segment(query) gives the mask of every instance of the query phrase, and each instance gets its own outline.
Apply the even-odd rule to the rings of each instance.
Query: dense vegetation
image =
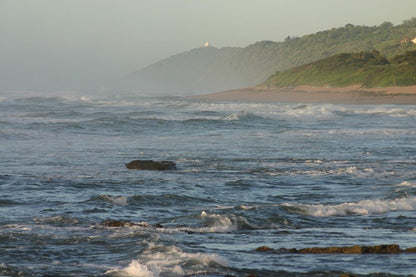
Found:
[[[408,86],[409,85],[416,85],[416,51],[408,51],[407,53],[388,59],[375,50],[370,52],[348,53],[339,54],[312,63],[297,67],[281,72],[277,72],[268,79],[265,83],[281,87],[305,85],[322,86],[331,86],[342,87],[352,85],[360,85],[364,87]]]
[[[395,26],[388,22],[383,23],[378,26],[355,26],[349,23],[346,26],[299,37],[288,37],[282,42],[264,41],[255,43],[244,48],[226,48],[204,47],[181,53],[149,66],[137,72],[132,75],[139,85],[144,86],[148,89],[189,93],[194,93],[223,90],[241,87],[253,86],[264,82],[272,73],[320,60],[339,53],[354,53],[369,52],[376,50],[383,56],[389,59],[395,56],[400,55],[412,50],[416,50],[416,44],[410,41],[402,42],[406,38],[411,39],[416,38],[416,17]]]
[[[242,49],[238,55],[224,63],[229,63],[240,65],[234,69],[244,75],[247,80],[253,80],[253,82],[262,82],[273,72],[287,69],[315,61],[340,53],[356,53],[375,50],[379,51],[383,56],[390,57],[404,53],[410,50],[416,50],[416,44],[409,42],[401,43],[406,38],[416,38],[416,18],[404,22],[403,24],[396,26],[390,23],[386,22],[378,26],[355,26],[349,23],[344,27],[336,28],[297,38],[292,38],[288,37],[284,42],[259,42]]]

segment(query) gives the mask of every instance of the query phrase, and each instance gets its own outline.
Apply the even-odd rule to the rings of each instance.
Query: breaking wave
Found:
[[[222,233],[231,232],[240,229],[247,229],[251,227],[251,226],[244,218],[240,216],[236,216],[232,214],[228,215],[216,214],[210,214],[202,211],[200,215],[200,219],[202,220],[204,227],[196,228],[194,230],[195,232],[212,233],[218,233],[216,232]]]
[[[411,198],[399,198],[391,200],[384,200],[380,199],[372,200],[363,200],[358,202],[346,203],[335,205],[329,205],[317,204],[313,205],[305,204],[292,204],[288,203],[282,205],[288,208],[291,212],[303,214],[316,217],[346,216],[351,215],[359,215],[380,214],[395,211],[411,211],[416,210],[416,196]]]
[[[201,274],[216,273],[222,269],[220,268],[227,265],[226,260],[215,254],[188,253],[176,246],[170,246],[158,245],[150,242],[148,248],[142,252],[138,259],[132,260],[127,267],[109,270],[105,273],[117,276],[139,276],[146,277],[169,276],[180,276]]]
[[[387,106],[388,107],[377,107],[368,109],[358,109],[353,111],[353,113],[359,114],[378,115],[386,115],[394,117],[401,117],[416,116],[416,110],[414,109],[399,108]]]
[[[228,233],[239,230],[252,230],[258,228],[258,227],[251,224],[242,216],[237,216],[233,214],[221,214],[209,213],[202,211],[198,216],[194,217],[196,223],[195,226],[190,226],[167,228],[163,228],[159,230],[167,233],[175,232],[198,233]]]
[[[257,115],[250,112],[244,111],[240,111],[221,117],[220,120],[230,121],[247,120],[252,120],[265,119],[264,117],[260,116]]]

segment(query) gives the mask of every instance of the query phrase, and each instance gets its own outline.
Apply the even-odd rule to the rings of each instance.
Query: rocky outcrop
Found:
[[[395,244],[390,244],[388,245],[364,246],[357,245],[353,246],[341,247],[318,247],[298,249],[285,249],[287,248],[274,249],[266,246],[262,246],[255,249],[255,251],[261,252],[284,253],[312,254],[389,254],[412,253],[416,253],[416,247],[410,248],[404,249],[406,250],[401,249],[399,245]]]
[[[280,253],[299,253],[299,250],[298,250],[294,248],[284,248],[274,249],[267,246],[263,246],[256,248],[255,251],[260,252]]]
[[[121,220],[113,220],[109,219],[109,220],[102,221],[100,225],[108,227],[131,227],[135,225],[133,222]]]
[[[416,253],[416,247],[410,247],[412,248],[408,248],[403,251],[406,253]]]
[[[172,170],[176,169],[176,165],[174,162],[170,161],[164,161],[158,162],[160,161],[146,160],[134,160],[126,164],[127,169],[142,170]]]
[[[274,249],[267,246],[263,246],[256,248],[255,251],[262,252],[268,252],[275,251]]]
[[[319,247],[300,249],[298,253],[305,254],[362,254],[397,254],[402,252],[399,246],[395,244],[390,245],[365,246],[356,245],[349,247],[325,247],[323,248]]]

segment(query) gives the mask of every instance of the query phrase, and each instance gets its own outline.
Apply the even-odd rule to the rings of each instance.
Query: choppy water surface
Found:
[[[11,276],[230,276],[338,276],[345,271],[359,275],[404,276],[416,274],[416,254],[382,255],[328,255],[274,254],[254,251],[257,247],[288,248],[390,244],[398,244],[403,248],[416,247],[416,106],[372,106],[207,102],[177,98],[78,98],[13,96],[0,98],[0,250],[0,275]],[[135,159],[171,160],[177,163],[178,170],[165,172],[127,170],[123,164]],[[129,227],[107,227],[100,224],[107,219],[127,220],[135,224]]]

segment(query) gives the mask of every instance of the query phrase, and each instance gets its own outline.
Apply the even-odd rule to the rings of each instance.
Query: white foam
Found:
[[[222,258],[215,254],[189,253],[183,252],[179,247],[158,245],[150,243],[148,248],[137,258],[139,259],[132,260],[128,266],[124,268],[113,269],[106,272],[106,274],[114,274],[118,276],[133,276],[148,277],[171,276],[178,276],[202,274],[211,271],[209,270],[216,266],[226,266],[227,262]]]
[[[230,121],[236,121],[250,118],[251,117],[256,117],[257,115],[251,113],[246,111],[239,111],[228,115],[221,118],[220,118],[221,120]]]
[[[10,230],[10,229],[14,231],[14,232],[19,231],[32,231],[32,227],[28,226],[29,225],[13,224],[7,224],[9,225],[5,225],[0,228],[0,233],[4,230]]]
[[[91,100],[91,98],[86,96],[82,96],[78,99],[81,101],[90,102]]]
[[[255,229],[259,227],[248,222],[245,218],[241,216],[237,216],[233,214],[214,214],[216,213],[210,214],[202,210],[200,217],[203,221],[204,227],[196,228],[192,231],[198,232],[209,233],[226,233],[234,231],[240,228],[253,228]]]
[[[303,213],[307,215],[318,217],[343,216],[354,214],[362,215],[377,214],[385,213],[395,211],[411,211],[416,210],[416,196],[411,198],[399,198],[391,200],[384,200],[380,199],[372,200],[365,200],[357,202],[348,203],[344,203],[336,205],[329,205],[317,204],[313,205],[303,204],[292,204],[288,203],[282,205],[288,207],[293,207],[299,209]]]
[[[351,166],[349,167],[341,167],[333,169],[329,169],[325,167],[317,169],[309,169],[295,170],[291,170],[276,172],[271,171],[266,173],[271,176],[288,175],[292,176],[297,175],[309,175],[313,176],[334,175],[354,175],[360,178],[366,178],[372,176],[376,174],[373,168],[366,168],[360,169],[355,166]],[[334,165],[338,162],[333,162]]]
[[[102,199],[116,205],[127,205],[128,203],[128,199],[124,196],[117,196],[101,195]]]
[[[141,264],[138,261],[134,260],[127,267],[119,271],[115,270],[105,272],[107,273],[105,274],[115,273],[119,276],[129,276],[146,277],[159,276],[159,273],[148,270],[146,266]]]
[[[284,119],[292,119],[309,121],[312,120],[334,120],[339,117],[335,112],[340,109],[338,106],[330,105],[300,105],[296,104],[284,105],[280,103],[216,103],[198,102],[188,106],[189,110],[206,111],[212,111],[229,114],[225,116],[217,119],[224,120],[240,120],[251,116],[269,119],[279,120]]]
[[[374,115],[372,114],[379,115],[388,115],[394,117],[399,117],[416,116],[416,110],[412,109],[400,108],[385,106],[387,107],[379,107],[367,109],[359,109],[352,111],[353,113],[360,114],[367,114]]]
[[[204,225],[207,227],[197,228],[196,231],[201,232],[213,232],[211,233],[218,232],[230,232],[238,229],[237,220],[236,216],[232,215],[209,214],[208,214],[204,211],[202,211],[200,216],[204,221]]]
[[[293,107],[285,109],[282,113],[283,116],[299,119],[306,120],[313,120],[317,119],[322,120],[334,120],[339,117],[335,114],[333,110],[333,106],[329,105],[303,105],[299,107]]]
[[[237,209],[244,210],[249,210],[254,209],[258,206],[254,205],[249,205],[251,206],[247,205],[239,205],[234,207]]]
[[[244,226],[250,228],[258,228],[257,226],[249,223],[245,218],[231,214],[212,214],[202,211],[197,217],[199,222],[199,226],[187,227],[175,227],[171,228],[167,227],[163,227],[154,229],[150,223],[144,222],[132,222],[132,226],[126,226],[129,228],[121,228],[116,231],[118,232],[113,232],[111,236],[115,237],[124,236],[130,232],[137,232],[137,230],[147,231],[150,227],[154,231],[165,233],[192,232],[190,233],[229,233],[239,229],[239,226]],[[247,206],[237,206],[242,210],[246,209],[250,209],[254,207]],[[234,208],[233,206],[229,206],[229,208]]]
[[[167,233],[178,232],[184,232],[207,233],[227,233],[232,232],[239,229],[239,225],[246,226],[249,228],[258,228],[251,224],[245,219],[243,217],[232,214],[210,214],[204,211],[202,211],[198,217],[200,224],[204,227],[189,227],[167,228],[161,228],[157,230]]]
[[[402,181],[404,182],[402,182],[398,184],[396,184],[396,186],[400,186],[411,187],[416,187],[416,182]]]

